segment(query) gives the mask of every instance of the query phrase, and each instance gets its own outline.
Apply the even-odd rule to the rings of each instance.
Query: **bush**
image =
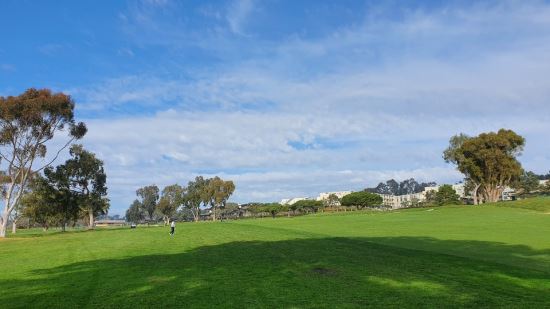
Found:
[[[355,192],[344,196],[341,200],[341,204],[348,207],[355,206],[361,209],[365,207],[374,207],[382,205],[383,200],[380,195],[368,192]]]

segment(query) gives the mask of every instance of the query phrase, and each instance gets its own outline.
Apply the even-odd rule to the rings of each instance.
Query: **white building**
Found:
[[[295,198],[287,199],[282,199],[280,203],[282,205],[291,205],[301,200],[307,200],[310,198],[304,197],[299,197]]]
[[[431,191],[438,191],[441,186],[433,186],[431,187],[426,187],[423,192],[403,195],[378,194],[383,198],[383,205],[395,209],[410,207],[418,203],[426,201],[426,194]],[[464,184],[455,184],[451,186],[456,192],[460,198],[466,198]]]
[[[387,207],[391,207],[393,209],[397,209],[409,207],[417,203],[424,201],[426,200],[425,192],[420,192],[422,193],[418,193],[403,195],[379,194],[383,200],[383,205]]]
[[[337,196],[340,199],[344,196],[349,194],[353,192],[354,191],[341,191],[337,192],[328,192],[320,193],[318,197],[315,199],[318,201],[322,201],[327,200],[329,196],[333,194]]]

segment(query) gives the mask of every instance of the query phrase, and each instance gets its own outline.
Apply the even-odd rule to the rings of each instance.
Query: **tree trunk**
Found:
[[[3,211],[2,216],[0,219],[0,238],[5,238],[6,236],[7,223],[9,214],[10,213],[6,210]]]
[[[88,214],[89,216],[89,229],[94,229],[94,215],[92,211],[90,209]]]
[[[15,219],[12,223],[12,234],[16,234],[17,228],[17,222]]]
[[[216,208],[214,207],[212,207],[212,214],[213,218],[212,216],[214,223],[216,220]]]
[[[482,184],[477,184],[474,188],[472,193],[473,201],[474,205],[478,205],[479,204],[478,197],[478,192],[479,188],[481,185]]]

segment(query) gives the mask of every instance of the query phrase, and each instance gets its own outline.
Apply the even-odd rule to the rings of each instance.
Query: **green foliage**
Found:
[[[327,199],[323,201],[323,205],[326,207],[335,207],[341,205],[340,200],[336,194],[330,194]]]
[[[475,200],[477,200],[477,189],[481,189],[485,200],[490,202],[493,201],[498,201],[504,187],[511,184],[515,179],[519,178],[522,172],[522,167],[516,158],[523,149],[526,140],[511,130],[500,129],[497,133],[491,132],[487,133],[483,133],[476,137],[469,137],[463,134],[451,138],[449,147],[444,152],[443,156],[446,161],[457,165],[458,170],[464,174],[470,181],[476,184],[473,195]]]
[[[289,206],[290,209],[294,211],[309,212],[317,212],[319,209],[324,207],[323,202],[315,200],[301,200]]]
[[[29,89],[22,94],[17,96],[0,97],[0,159],[6,166],[0,181],[2,188],[4,200],[4,210],[0,218],[0,237],[5,237],[7,222],[12,212],[19,203],[21,196],[26,189],[31,176],[49,166],[58,157],[59,153],[69,145],[72,140],[81,138],[85,135],[87,130],[84,123],[76,123],[74,119],[74,102],[70,97],[62,93],[53,93],[47,89]],[[70,140],[53,155],[53,160],[45,160],[48,148],[48,143],[53,139],[55,134],[68,128]],[[45,162],[40,166],[35,166],[39,162]]]
[[[175,215],[178,208],[183,202],[185,192],[185,188],[182,187],[177,184],[176,184],[165,187],[162,192],[162,196],[159,201],[157,206],[157,210],[162,216],[165,224],[169,224],[169,220]]]
[[[278,203],[252,203],[248,209],[254,214],[269,213],[274,219],[278,213],[288,211],[289,207],[285,205],[282,205]]]
[[[93,229],[94,218],[99,215],[106,214],[109,208],[109,200],[106,198],[107,194],[107,188],[106,183],[107,177],[103,165],[103,161],[96,158],[96,155],[86,150],[80,145],[73,145],[70,149],[71,158],[67,160],[64,164],[67,168],[69,180],[72,191],[78,193],[78,203],[82,212],[89,217],[89,226]]]
[[[203,200],[207,201],[213,211],[213,221],[217,220],[216,219],[217,208],[224,208],[225,204],[229,198],[233,193],[235,189],[235,184],[231,181],[225,181],[217,176],[207,180],[207,185],[203,194]]]
[[[144,220],[145,216],[145,213],[143,209],[142,205],[140,201],[136,199],[133,202],[126,212],[125,219],[126,217],[126,221],[135,223],[136,224],[140,223]]]
[[[452,187],[453,186],[445,184],[439,187],[438,191],[435,194],[435,203],[440,206],[445,205],[460,204],[460,201],[459,196],[456,192]]]
[[[367,207],[374,207],[382,205],[383,200],[382,197],[377,194],[363,191],[364,192],[354,192],[343,197],[342,196],[341,202],[343,206],[351,206],[358,207],[359,209]]]
[[[539,176],[536,174],[530,171],[524,171],[520,178],[515,182],[513,187],[517,190],[520,195],[528,195],[532,193],[541,189],[541,187],[539,184]]]
[[[155,220],[154,214],[156,209],[159,198],[159,188],[155,185],[150,185],[139,189],[136,192],[137,196],[141,198],[140,204],[143,210],[148,216],[148,220],[153,221]]]
[[[55,193],[52,187],[47,182],[45,178],[41,177],[35,177],[31,182],[29,187],[30,191],[26,194],[25,194],[21,200],[21,206],[23,211],[23,215],[29,218],[35,223],[39,224],[46,231],[50,226],[54,226],[61,223],[62,219],[56,208],[51,206],[53,201],[51,200],[55,198]]]
[[[208,181],[201,176],[197,176],[194,181],[189,181],[188,183],[186,192],[183,196],[182,201],[184,208],[188,209],[192,216],[194,221],[198,221],[200,216],[200,207],[204,200],[207,204],[209,200],[207,192]]]

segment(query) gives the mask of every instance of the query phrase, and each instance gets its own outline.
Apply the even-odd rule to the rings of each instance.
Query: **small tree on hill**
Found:
[[[459,196],[456,192],[451,185],[444,185],[440,186],[436,194],[435,195],[435,200],[437,205],[439,205],[460,204]]]
[[[332,207],[330,208],[336,207],[340,205],[340,200],[336,194],[332,193],[323,201],[324,206],[327,207]]]

